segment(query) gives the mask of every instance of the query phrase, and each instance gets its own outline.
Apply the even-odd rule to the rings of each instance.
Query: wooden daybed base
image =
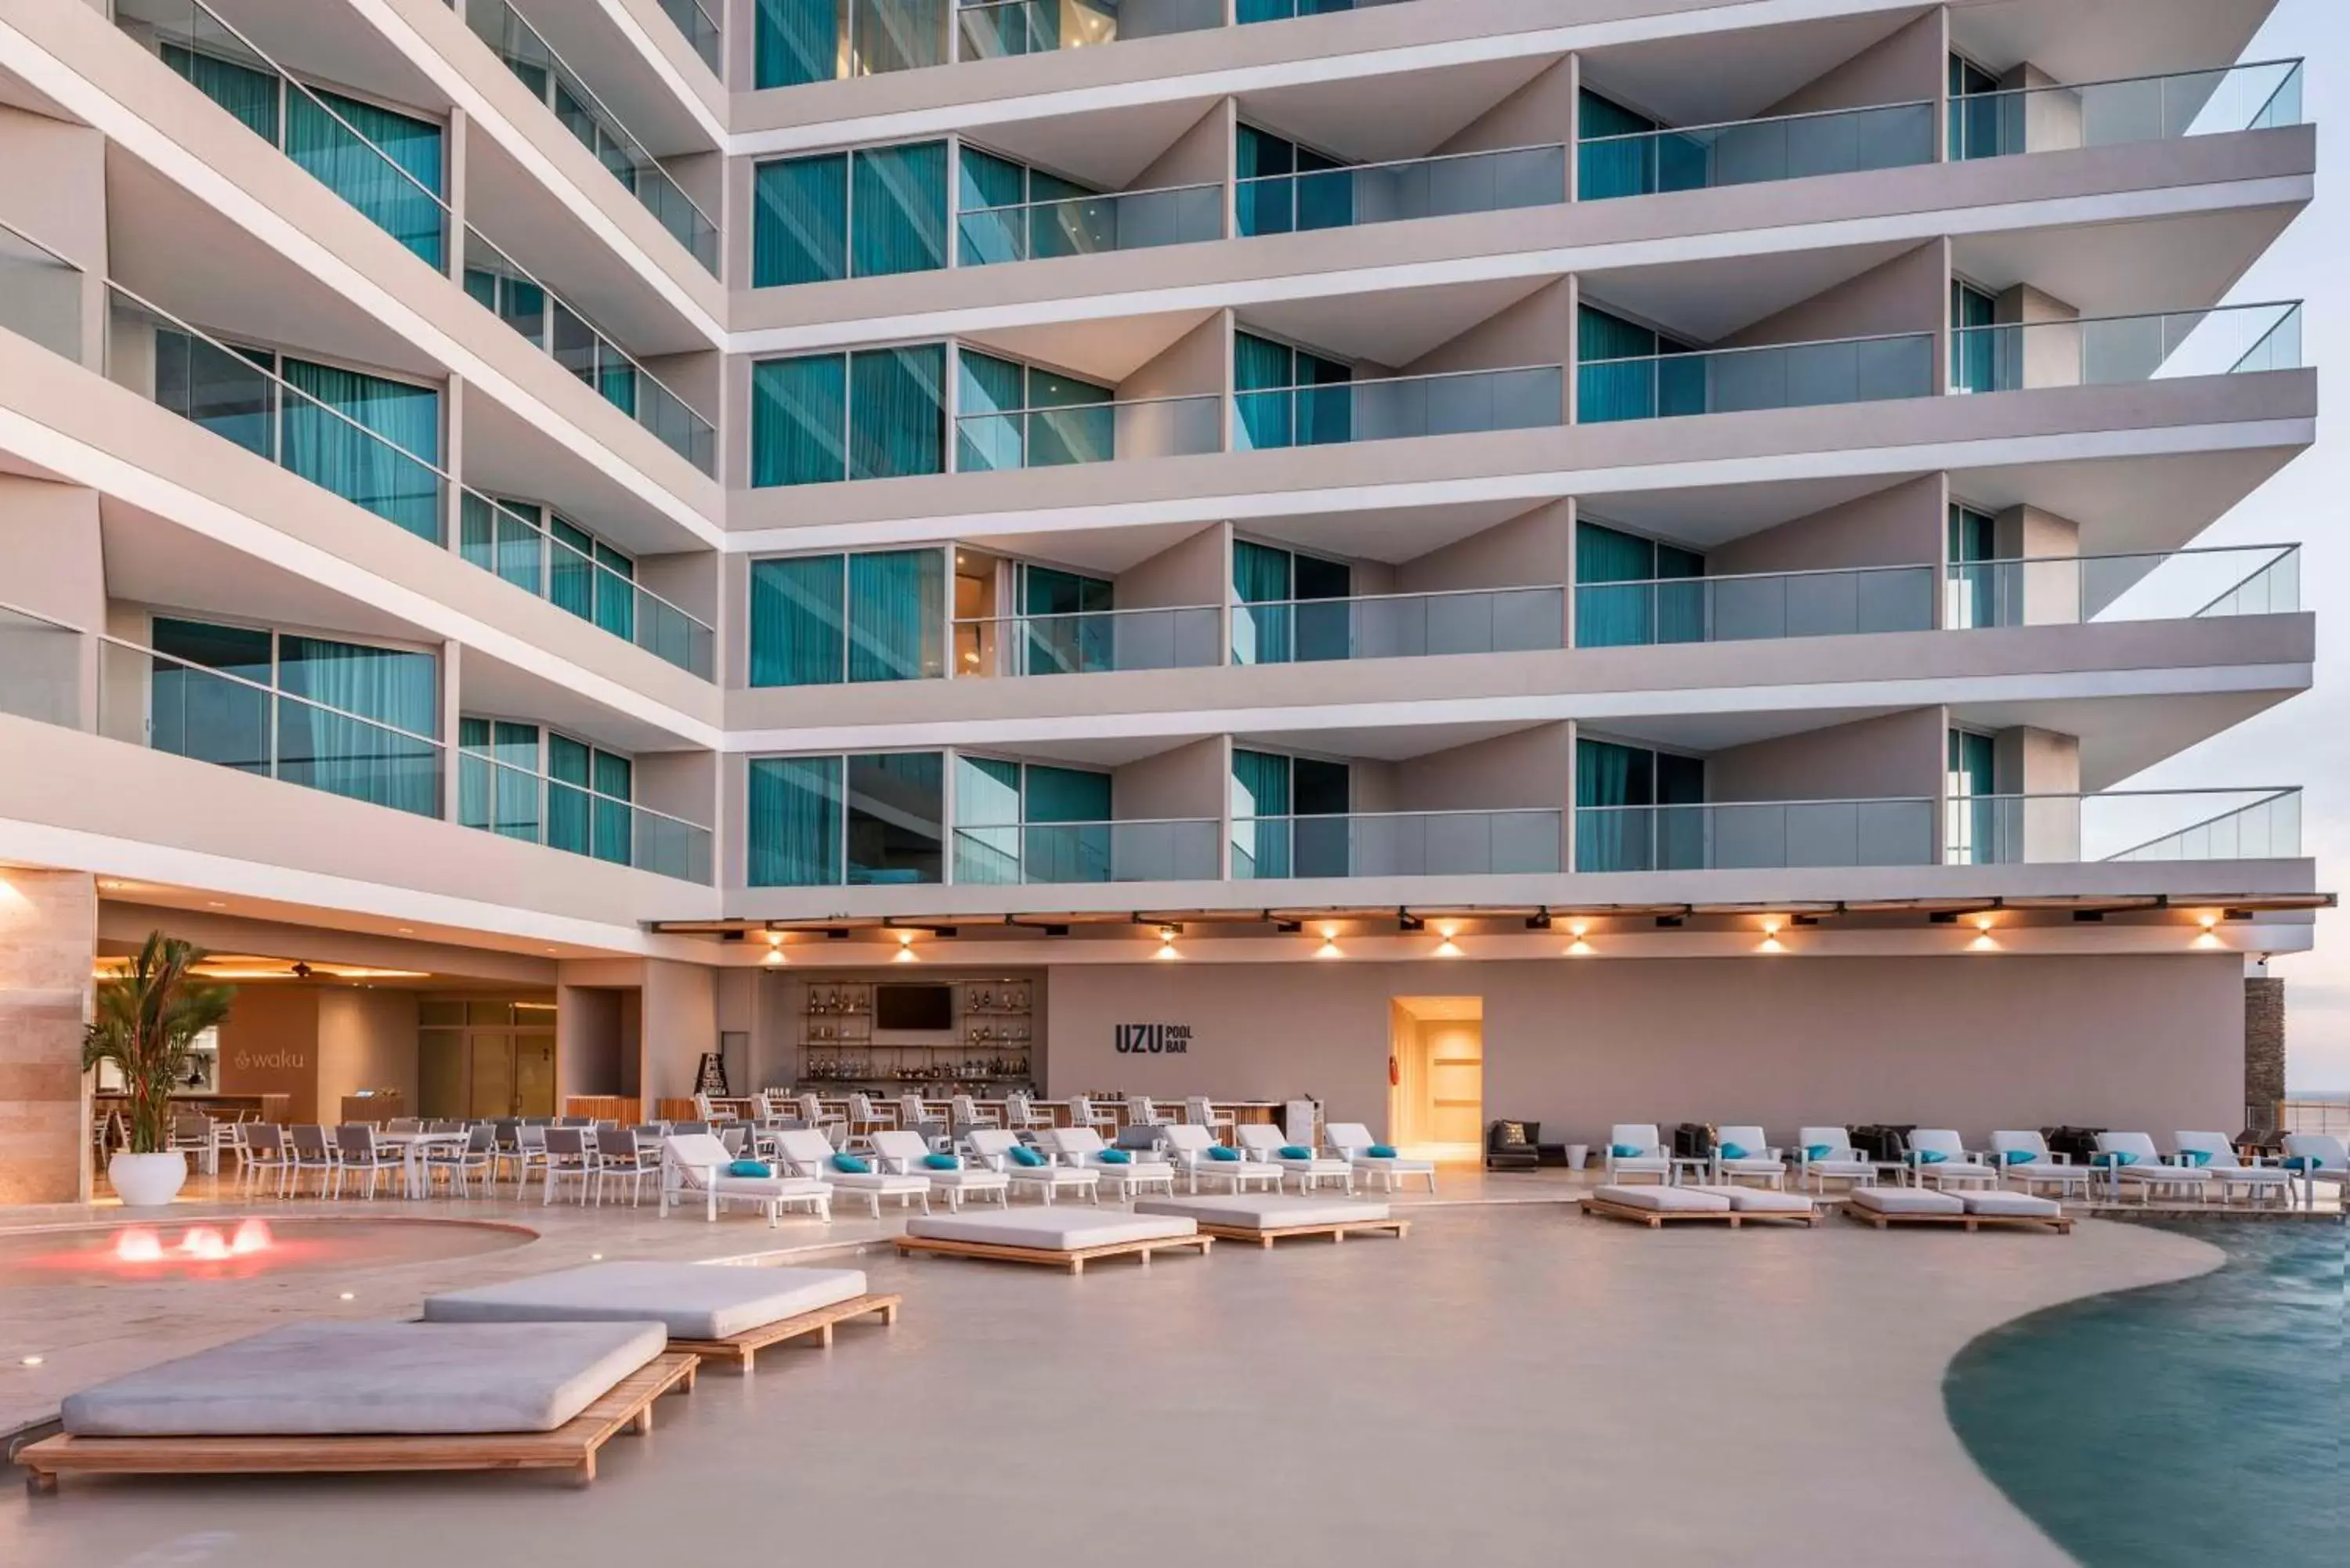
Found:
[[[998,1244],[899,1236],[895,1241],[900,1253],[921,1252],[1062,1267],[1072,1274],[1081,1274],[1087,1262],[1133,1255],[1146,1267],[1155,1252],[1164,1250],[1195,1250],[1204,1255],[1211,1251],[1214,1238],[1205,1226],[1196,1235],[1157,1238],[1071,1250],[1037,1249]]]
[[[878,1316],[884,1326],[895,1324],[902,1298],[895,1294],[865,1294],[721,1339],[704,1340],[671,1338],[668,1343],[669,1351],[689,1353],[707,1360],[729,1362],[744,1376],[754,1372],[754,1357],[758,1350],[803,1335],[816,1334],[819,1346],[831,1346],[837,1324],[868,1315]]]
[[[1408,1236],[1411,1221],[1401,1219],[1348,1220],[1326,1223],[1259,1229],[1199,1222],[1197,1227],[1202,1234],[1223,1240],[1255,1242],[1269,1250],[1277,1240],[1327,1236],[1334,1243],[1342,1242],[1348,1235],[1387,1232],[1400,1240]]]
[[[2041,1216],[1972,1214],[1876,1214],[1848,1204],[1841,1205],[1847,1218],[1882,1231],[1889,1225],[1956,1225],[1970,1232],[1983,1228],[1999,1228],[2044,1230],[2059,1234],[2069,1234],[2074,1222],[2071,1215]]]
[[[1655,1210],[1626,1207],[1588,1196],[1578,1200],[1584,1212],[1658,1228],[1672,1222],[1720,1222],[1736,1230],[1745,1223],[1767,1224],[1775,1223],[1815,1227],[1821,1217],[1816,1208],[1811,1213],[1724,1210]]]
[[[24,1448],[16,1456],[33,1493],[55,1492],[59,1475],[68,1471],[130,1475],[352,1473],[410,1471],[569,1469],[582,1487],[594,1481],[598,1450],[622,1429],[640,1434],[651,1430],[653,1402],[672,1389],[691,1390],[698,1356],[672,1350],[660,1355],[623,1379],[566,1425],[546,1432],[431,1435],[333,1435],[129,1438],[55,1436]]]

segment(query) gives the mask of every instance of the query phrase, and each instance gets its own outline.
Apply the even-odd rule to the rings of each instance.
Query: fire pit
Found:
[[[535,1233],[516,1226],[459,1220],[346,1220],[245,1217],[48,1229],[0,1233],[0,1288],[155,1282],[225,1282],[325,1271],[434,1262],[510,1249],[535,1239]]]

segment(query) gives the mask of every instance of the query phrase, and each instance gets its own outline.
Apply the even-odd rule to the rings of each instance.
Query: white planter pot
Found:
[[[109,1179],[125,1207],[158,1207],[171,1204],[183,1186],[189,1173],[184,1152],[175,1151],[148,1154],[115,1153],[108,1162]]]

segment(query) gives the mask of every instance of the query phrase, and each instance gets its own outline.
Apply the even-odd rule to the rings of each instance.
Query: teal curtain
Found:
[[[573,739],[550,732],[546,737],[546,805],[548,846],[586,857],[594,850],[594,804],[590,791],[593,780],[591,748]]]
[[[751,887],[837,886],[842,882],[842,757],[753,757],[747,764],[746,881]]]
[[[629,759],[599,750],[593,752],[593,826],[590,850],[595,857],[616,864],[633,865],[632,764]]]
[[[848,223],[847,157],[841,152],[759,163],[754,171],[753,259],[754,288],[841,279],[848,275],[847,252]]]
[[[272,701],[268,689],[274,682],[273,634],[265,630],[158,618],[152,621],[150,638],[158,656],[150,664],[150,744],[156,750],[264,776],[273,773]]]
[[[1021,884],[1021,765],[1011,761],[957,753],[954,803],[957,827],[953,879],[962,884],[1006,886]]]
[[[445,211],[440,201],[443,189],[443,135],[437,124],[326,91],[296,89],[287,94],[285,151],[295,161],[437,271],[444,266]]]
[[[1025,420],[1021,416],[1027,405],[1026,370],[1021,364],[962,348],[958,348],[957,467],[960,472],[987,472],[1022,468],[1026,465]]]
[[[1579,306],[1577,343],[1578,375],[1577,421],[1596,423],[1660,416],[1658,356],[1667,348],[1656,332],[1588,304]]]
[[[536,596],[546,597],[547,590],[545,576],[546,544],[542,532],[544,509],[531,504],[502,499],[494,502],[469,490],[461,494],[461,552],[468,561]]]
[[[1588,521],[1578,521],[1576,531],[1576,645],[1586,648],[1648,645],[1657,640],[1657,592],[1649,584],[1658,576],[1657,547],[1654,542]]]
[[[1656,640],[1660,643],[1703,642],[1707,638],[1705,562],[1702,555],[1659,542],[1656,546],[1655,575],[1659,581],[1656,600]]]
[[[948,144],[937,141],[859,151],[855,154],[850,189],[852,272],[857,276],[881,275],[941,268],[946,265]]]
[[[1113,813],[1110,774],[1038,764],[1026,766],[1024,785],[1024,857],[1028,881],[1042,883],[1105,882],[1112,879]]]
[[[841,40],[837,0],[757,0],[754,16],[754,88],[765,88],[834,79],[840,72]]]
[[[847,559],[848,679],[852,681],[893,680],[939,677],[944,670],[945,554],[937,549],[857,553]]]
[[[1952,388],[1974,394],[2003,389],[2000,375],[2002,339],[2011,335],[1992,330],[1996,315],[1996,302],[1991,295],[1955,279],[1950,284],[1950,311],[1952,327],[1951,380]]]
[[[1700,810],[1672,810],[1676,806],[1701,806],[1706,800],[1704,762],[1699,758],[1660,752],[1654,754],[1655,792],[1659,819],[1655,841],[1657,869],[1704,869],[1708,864],[1706,812]]]
[[[279,690],[293,700],[277,703],[279,777],[314,788],[425,815],[439,815],[441,759],[430,738],[438,734],[437,661],[432,655],[288,635],[278,639]]]
[[[1240,441],[1245,449],[1287,447],[1295,441],[1294,393],[1288,389],[1296,385],[1295,355],[1289,346],[1238,330],[1234,339],[1234,378]]]
[[[846,877],[849,886],[935,884],[943,880],[943,754],[936,751],[847,756],[846,760]]]
[[[1285,877],[1290,875],[1291,759],[1282,755],[1234,748],[1232,761],[1232,874],[1236,878]]]
[[[1016,209],[1026,201],[1028,171],[1021,164],[967,145],[962,148],[958,169],[959,258],[963,265],[988,265],[1030,258],[1030,215],[1021,211],[987,211],[991,209]]]
[[[274,73],[233,62],[166,41],[160,49],[162,61],[213,101],[275,146],[279,142],[280,80]]]
[[[1595,139],[1635,136],[1660,129],[1658,122],[1626,108],[1586,88],[1580,91],[1578,102],[1578,199],[1598,200],[1646,193],[1656,189],[1652,162],[1652,140],[1645,137],[1636,140],[1595,142]]]
[[[1999,622],[1998,568],[1991,564],[1995,558],[1995,520],[1989,514],[1954,502],[1949,506],[1948,531],[1949,558],[1951,567],[1949,623],[1954,628],[1990,628]]]
[[[839,482],[847,477],[847,358],[839,353],[754,362],[752,369],[751,483],[756,487]]]
[[[1243,123],[1239,127],[1235,155],[1239,187],[1237,192],[1239,232],[1243,237],[1291,232],[1295,225],[1296,147],[1292,141]]]
[[[1114,606],[1114,583],[1048,567],[1024,564],[1020,566],[1019,613],[1031,618],[1023,628],[1028,674],[1046,674],[1107,670],[1115,667],[1115,628],[1107,613]]]
[[[749,591],[749,681],[753,687],[839,683],[844,679],[846,636],[844,588],[845,563],[841,555],[755,560],[751,564]]]
[[[1294,649],[1293,587],[1294,558],[1288,550],[1238,539],[1233,544],[1233,589],[1240,605],[1263,607],[1234,611],[1233,622],[1233,658],[1240,664],[1268,664],[1292,661]]]
[[[468,716],[460,720],[460,822],[466,826],[535,843],[543,837],[541,816],[542,769],[539,729],[534,725]]]
[[[848,478],[864,480],[943,472],[945,346],[933,344],[858,351],[852,356],[849,368]]]
[[[1576,870],[1581,871],[1620,871],[1651,869],[1651,812],[1643,810],[1595,810],[1586,808],[1648,807],[1654,805],[1654,754],[1644,750],[1597,740],[1580,739],[1576,747]]]
[[[553,603],[582,619],[595,620],[598,574],[594,566],[594,540],[588,534],[557,515],[553,520],[551,531],[556,546],[552,554],[548,597]]]
[[[2001,93],[1997,78],[1955,53],[1949,60],[1949,158],[1954,161],[1997,156],[2024,150],[2023,116],[2026,103],[2022,93]]]
[[[1996,745],[1993,736],[1955,729],[1948,731],[1947,792],[1950,799],[1947,854],[1948,862],[1959,864],[1995,864],[2002,858],[1998,828],[1995,770]]]
[[[439,390],[288,358],[282,361],[281,373],[289,385],[307,397],[289,400],[283,412],[284,463],[287,468],[411,532],[438,543],[443,538],[439,473],[441,410]]]
[[[631,558],[599,539],[593,543],[594,558],[598,567],[595,622],[602,628],[625,640],[634,641],[636,600],[634,586],[635,564]]]

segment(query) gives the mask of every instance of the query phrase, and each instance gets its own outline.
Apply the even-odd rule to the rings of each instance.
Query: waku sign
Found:
[[[1191,1039],[1191,1026],[1186,1024],[1159,1023],[1124,1023],[1114,1026],[1114,1048],[1118,1054],[1187,1054]]]

